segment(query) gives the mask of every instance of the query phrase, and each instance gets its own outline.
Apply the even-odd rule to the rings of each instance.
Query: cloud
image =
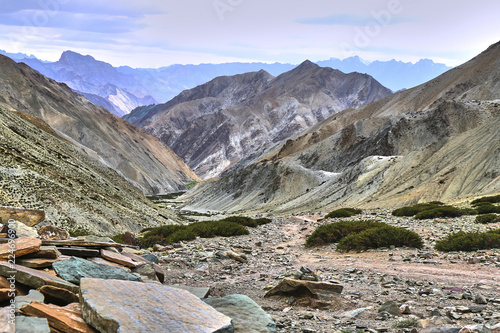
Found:
[[[393,15],[383,16],[387,14],[373,12],[371,16],[366,16],[351,14],[334,14],[329,16],[321,17],[314,17],[302,19],[297,20],[296,22],[301,24],[312,25],[345,26],[362,26],[385,25],[391,25],[414,21],[411,19]]]

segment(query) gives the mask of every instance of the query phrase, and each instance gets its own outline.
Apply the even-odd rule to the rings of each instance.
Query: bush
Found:
[[[231,216],[223,219],[222,221],[232,222],[240,224],[244,226],[253,227],[257,227],[257,226],[269,223],[273,220],[265,218],[253,219],[248,217],[238,216]]]
[[[408,217],[413,216],[423,211],[433,209],[443,205],[443,203],[438,201],[433,201],[433,202],[417,204],[416,205],[403,207],[392,211],[392,215],[397,216],[403,216]]]
[[[439,207],[422,211],[414,216],[415,219],[430,219],[434,218],[455,217],[459,217],[463,215],[463,211],[457,208],[450,206],[441,206]]]
[[[393,328],[410,328],[417,327],[419,322],[419,320],[415,318],[409,318],[396,322],[397,323],[393,324]]]
[[[357,251],[361,251],[383,247],[389,247],[392,245],[398,247],[404,246],[418,248],[423,247],[423,242],[420,236],[416,233],[410,230],[387,225],[382,227],[368,229],[359,233],[349,235],[339,241],[337,245],[337,250],[344,251],[349,251],[353,250]]]
[[[477,223],[484,224],[499,222],[500,222],[500,216],[499,216],[495,214],[482,214],[484,215],[479,215],[475,218],[475,222]]]
[[[188,228],[198,236],[205,238],[211,238],[217,236],[227,237],[241,235],[245,235],[249,233],[247,229],[242,225],[237,223],[225,221],[209,221],[199,222],[188,225]]]
[[[89,232],[85,230],[80,229],[76,229],[78,230],[69,231],[69,233],[71,237],[75,237],[88,236],[89,234]]]
[[[362,209],[350,208],[341,208],[336,210],[335,210],[326,215],[325,218],[341,218],[354,216],[362,213]]]
[[[478,215],[478,211],[476,209],[468,208],[465,208],[461,209],[463,213],[463,215]]]
[[[135,239],[134,235],[129,232],[125,232],[127,233],[118,234],[114,236],[110,237],[114,242],[122,244],[131,245],[135,245]]]
[[[350,234],[354,233],[358,233],[371,228],[375,228],[380,227],[388,225],[381,222],[377,222],[369,220],[362,220],[360,221],[341,221],[334,223],[322,225],[315,229],[313,233],[307,238],[306,243],[307,247],[313,246],[324,245],[330,243],[335,243],[339,241],[343,238]]]
[[[482,203],[476,207],[478,214],[485,214],[496,213],[500,213],[500,206],[496,206],[492,204],[488,203]]]
[[[481,232],[468,232],[460,231],[449,235],[444,239],[436,242],[435,249],[439,251],[443,251],[447,252],[452,251],[474,251],[486,249],[500,248],[500,228],[492,231],[480,233]]]
[[[471,204],[472,206],[476,206],[482,203],[500,203],[500,195],[496,195],[496,196],[483,197],[472,201]]]

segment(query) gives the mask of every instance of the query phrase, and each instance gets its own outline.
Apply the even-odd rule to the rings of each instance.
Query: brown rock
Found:
[[[47,272],[41,271],[35,269],[29,268],[19,265],[11,265],[7,262],[3,261],[0,261],[0,275],[7,277],[13,275],[12,271],[16,271],[16,282],[29,286],[36,289],[44,285],[52,285],[66,289],[76,293],[79,287]]]
[[[51,330],[53,330],[68,333],[94,333],[96,331],[84,321],[81,313],[61,307],[55,305],[39,303],[40,302],[33,302],[20,308],[20,313],[27,316],[32,316],[47,319]]]
[[[337,295],[341,293],[343,289],[343,285],[326,282],[321,282],[302,280],[296,280],[288,278],[284,278],[278,285],[271,289],[266,293],[264,297],[268,297],[276,295],[289,295],[299,297],[311,297],[318,298],[331,295]]]
[[[9,258],[9,255],[15,255],[16,258],[31,253],[39,251],[40,247],[42,243],[40,239],[34,238],[19,238],[14,240],[15,243],[10,242],[0,245],[0,258],[5,259]],[[10,250],[13,249],[13,252]]]
[[[65,240],[70,238],[70,235],[66,230],[58,228],[54,226],[45,226],[38,230],[41,239],[48,240]]]
[[[84,248],[68,247],[57,247],[58,250],[61,254],[69,256],[85,257],[83,258],[90,257],[95,257],[100,255],[100,251],[97,249]]]
[[[155,270],[157,278],[162,283],[166,282],[165,281],[165,274],[166,274],[162,267],[138,255],[131,253],[127,251],[123,251],[122,254],[132,259],[137,262],[141,263],[145,263],[152,264]]]
[[[115,252],[103,249],[101,249],[101,256],[105,259],[119,264],[128,267],[137,267],[139,264],[128,257]]]
[[[0,288],[0,302],[2,302],[10,299],[14,297],[9,296],[11,295],[10,294],[11,289],[9,288]]]
[[[112,262],[100,257],[94,257],[92,258],[87,258],[87,260],[97,263],[101,264],[105,264],[110,266],[117,267],[121,268],[128,272],[131,272],[130,268],[126,267],[123,266],[114,262]]]
[[[26,258],[21,258],[16,260],[16,263],[23,266],[31,268],[44,268],[51,267],[53,262],[54,262],[58,259],[35,258],[31,258],[25,259]]]
[[[1,276],[0,277],[0,288],[10,288],[10,283],[5,277]]]
[[[46,285],[39,288],[38,291],[42,293],[45,297],[46,302],[61,306],[65,306],[72,303],[78,303],[79,299],[78,295],[68,290],[50,285]]]
[[[243,254],[237,254],[236,252],[232,251],[228,250],[230,251],[226,251],[225,254],[226,256],[234,260],[242,263],[246,263],[247,261],[247,259],[245,255]]]
[[[4,224],[10,219],[13,219],[22,222],[27,225],[31,227],[45,220],[45,213],[43,210],[33,209],[28,209],[12,207],[8,207],[0,206],[0,217]]]
[[[24,256],[24,258],[38,258],[55,259],[62,255],[61,254],[57,249],[55,246],[46,246],[42,245],[39,250],[40,251]],[[42,243],[43,245],[43,241],[42,239]]]
[[[81,300],[84,319],[101,332],[176,332],[180,333],[203,332],[216,332],[220,333],[233,332],[233,328],[230,318],[220,313],[204,303],[200,299],[186,291],[153,284],[128,281],[93,279],[85,278],[81,280]]]

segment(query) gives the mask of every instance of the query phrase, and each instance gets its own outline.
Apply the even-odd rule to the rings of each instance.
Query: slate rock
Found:
[[[54,262],[56,261],[55,259],[39,258],[20,258],[16,260],[17,263],[23,266],[31,268],[44,268],[51,267]]]
[[[61,254],[69,256],[88,257],[95,257],[100,256],[100,250],[96,249],[85,248],[67,247],[57,247],[58,250]]]
[[[17,258],[31,253],[38,252],[43,242],[40,239],[31,237],[24,237],[15,239],[13,244],[9,242],[10,243],[5,243],[0,245],[0,258],[5,259],[9,258],[12,253]],[[10,250],[13,249],[13,252]],[[13,246],[13,248],[10,247]]]
[[[42,318],[22,316],[16,316],[15,325],[15,333],[51,333],[50,328],[48,322],[46,318]]]
[[[15,234],[17,238],[28,237],[34,238],[38,238],[39,237],[38,232],[35,228],[28,226],[25,224],[21,222],[14,220],[7,224],[4,224],[2,231],[4,233],[8,233],[8,229],[12,229],[15,230]]]
[[[30,290],[28,295],[24,296],[19,296],[15,297],[15,305],[16,309],[19,309],[24,305],[30,304],[32,302],[44,302],[44,295],[38,291],[33,289],[31,290]]]
[[[87,277],[91,278],[110,279],[122,280],[141,281],[141,279],[137,276],[126,272],[122,269],[104,264],[100,264],[76,257],[72,257],[71,259],[62,261],[54,262],[53,267],[58,275],[65,280],[79,285],[81,279]]]
[[[289,295],[299,297],[317,297],[329,295],[337,295],[341,293],[343,289],[342,285],[329,282],[320,282],[301,280],[297,280],[288,278],[284,278],[278,285],[271,289],[266,293],[264,297],[268,297],[276,295]]]
[[[222,313],[231,318],[235,331],[241,333],[263,333],[276,332],[276,325],[270,315],[268,314],[256,303],[252,299],[245,295],[234,294],[236,295],[230,295],[220,298],[214,298],[204,299],[203,301]]]
[[[39,251],[34,253],[23,256],[23,260],[25,257],[26,259],[31,258],[38,258],[53,259],[57,259],[61,254],[57,249],[55,246],[50,246],[42,245],[39,249]]]
[[[168,285],[168,287],[182,289],[187,291],[199,298],[203,299],[209,296],[210,288],[206,287],[194,287],[188,286],[172,285]]]
[[[102,258],[103,258],[112,262],[114,262],[127,267],[137,267],[139,264],[134,261],[130,258],[128,257],[115,252],[103,249],[100,250],[101,254]]]
[[[486,297],[485,297],[482,295],[481,294],[477,294],[474,299],[474,302],[477,304],[486,304],[488,303]]]
[[[30,268],[25,267],[20,265],[11,265],[7,262],[0,262],[0,275],[8,278],[12,275],[11,271],[16,271],[16,282],[36,289],[44,285],[51,285],[66,289],[76,293],[79,287],[71,283],[58,277],[46,272]],[[60,261],[56,263],[61,263],[64,261]]]
[[[142,257],[147,260],[156,264],[160,263],[159,262],[158,257],[156,255],[152,254],[145,254],[140,257]]]
[[[339,315],[341,317],[349,319],[353,319],[358,317],[359,315],[368,310],[368,308],[360,308],[344,312]]]
[[[234,329],[230,318],[220,313],[210,306],[204,303],[200,299],[186,291],[153,284],[128,281],[95,279],[91,278],[82,278],[81,283],[81,298],[83,315],[86,321],[98,330],[105,333],[114,332],[132,333],[139,332],[143,333],[176,332],[180,333],[203,332],[232,333]]]
[[[96,331],[84,321],[81,311],[79,307],[60,307],[55,305],[36,302],[33,302],[20,308],[20,313],[27,316],[32,316],[42,318],[46,318],[52,331],[59,332],[84,333],[96,333]]]
[[[46,302],[49,303],[61,306],[65,306],[72,303],[78,303],[79,299],[78,295],[65,289],[56,287],[54,286],[46,285],[41,287],[38,291],[42,293],[45,297]]]

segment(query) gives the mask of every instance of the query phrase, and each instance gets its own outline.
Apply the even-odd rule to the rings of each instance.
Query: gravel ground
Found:
[[[167,283],[211,288],[211,298],[234,294],[248,295],[276,320],[278,332],[301,332],[372,331],[387,332],[410,331],[414,325],[418,332],[429,331],[429,327],[441,327],[461,328],[467,325],[480,325],[493,326],[500,323],[500,250],[444,253],[432,250],[435,241],[456,230],[486,230],[500,227],[500,224],[481,225],[475,224],[473,216],[449,219],[441,219],[417,221],[410,218],[393,217],[388,210],[368,210],[352,219],[376,219],[392,225],[408,228],[421,235],[426,245],[421,250],[401,248],[372,250],[360,253],[338,253],[333,244],[322,247],[306,248],[304,244],[306,237],[320,224],[337,220],[319,221],[322,215],[305,215],[276,218],[269,224],[250,229],[250,235],[228,238],[197,239],[160,252],[154,252],[167,263],[161,264],[168,270]],[[314,300],[288,296],[264,298],[265,291],[296,271],[305,266],[323,281],[339,281],[344,287],[342,294],[327,305]],[[405,312],[399,316],[381,314],[377,311],[386,301],[393,301]],[[225,256],[227,249],[246,256],[247,262],[241,263]],[[409,328],[397,328],[398,324]]]

